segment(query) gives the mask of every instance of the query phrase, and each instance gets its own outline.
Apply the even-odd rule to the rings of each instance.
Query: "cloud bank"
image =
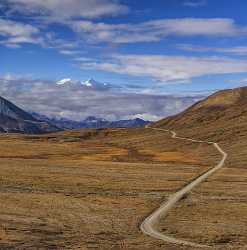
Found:
[[[223,53],[239,55],[247,55],[247,46],[242,46],[224,47],[210,47],[200,46],[196,46],[192,44],[180,44],[176,47],[182,50],[188,51],[199,52],[210,52]]]
[[[52,81],[47,81],[28,79],[24,79],[8,76],[0,78],[0,95],[8,99],[26,110],[38,112],[49,116],[60,117],[64,117],[75,120],[81,120],[91,115],[111,120],[128,119],[137,117],[152,120],[156,120],[183,110],[202,97],[201,95],[183,96],[129,93],[113,87],[109,88],[90,88],[75,81],[68,83],[59,85]]]

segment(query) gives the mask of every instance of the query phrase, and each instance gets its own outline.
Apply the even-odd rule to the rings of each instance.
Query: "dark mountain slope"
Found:
[[[14,133],[12,132],[21,133],[42,133],[49,132],[58,131],[57,127],[47,122],[41,121],[35,118],[31,115],[18,107],[4,98],[0,97],[0,132],[7,132]]]
[[[12,103],[5,99],[1,97],[0,98],[0,114],[4,116],[13,118],[14,119],[21,119],[23,120],[38,121],[30,115],[30,114],[24,111]]]

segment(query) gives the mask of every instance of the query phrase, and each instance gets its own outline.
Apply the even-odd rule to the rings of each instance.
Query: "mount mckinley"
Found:
[[[106,83],[102,83],[97,81],[92,78],[91,78],[86,81],[75,81],[70,78],[65,78],[56,82],[57,85],[62,86],[71,86],[69,85],[80,86],[82,88],[84,88],[90,90],[107,90],[112,87],[110,84]]]

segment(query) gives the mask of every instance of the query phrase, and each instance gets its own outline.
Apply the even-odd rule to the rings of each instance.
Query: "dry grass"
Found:
[[[172,193],[210,166],[217,156],[212,148],[206,145],[180,142],[170,138],[170,134],[138,128],[140,129],[119,129],[68,131],[61,133],[38,136],[6,135],[0,135],[0,202],[0,249],[129,249],[182,249],[145,236],[139,231],[139,226],[144,218]]]
[[[246,219],[247,209],[247,187],[246,183],[247,179],[247,170],[246,166],[247,158],[247,87],[231,90],[221,91],[213,95],[205,100],[194,105],[187,110],[175,116],[160,121],[153,126],[173,129],[178,132],[181,136],[217,142],[228,154],[228,158],[224,167],[205,182],[193,191],[189,198],[182,201],[178,205],[176,209],[172,211],[166,220],[161,223],[161,228],[171,235],[193,241],[211,245],[215,248],[226,249],[246,249],[247,241]]]
[[[246,186],[247,174],[247,170],[243,168],[233,168],[227,167],[216,174],[194,191],[190,197],[179,204],[176,209],[172,211],[166,220],[161,223],[161,228],[168,233],[177,237],[195,241],[201,243],[208,244],[220,249],[246,249],[247,239],[247,228],[246,230],[247,220],[246,216],[247,208],[247,191]],[[179,221],[175,219],[179,217]]]

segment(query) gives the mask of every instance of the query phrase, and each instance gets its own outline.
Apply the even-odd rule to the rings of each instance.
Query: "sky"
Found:
[[[178,112],[211,93],[220,89],[239,87],[247,85],[247,21],[246,14],[247,4],[246,0],[156,0],[152,1],[146,0],[139,1],[134,0],[0,0],[0,95],[12,101],[27,110],[41,113],[49,116],[64,117],[79,120],[91,115],[113,120],[120,119],[141,118],[155,120]],[[85,86],[85,80],[92,78],[98,82],[95,86]],[[64,79],[68,79],[61,84],[56,83]]]

